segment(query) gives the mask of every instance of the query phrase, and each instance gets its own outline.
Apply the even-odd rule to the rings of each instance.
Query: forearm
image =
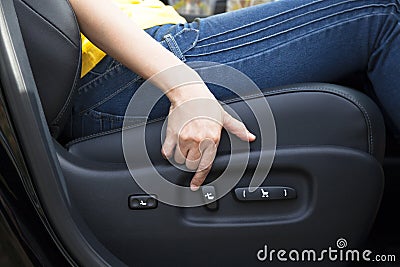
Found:
[[[181,164],[186,163],[187,168],[197,170],[192,179],[190,186],[192,190],[197,190],[204,180],[211,169],[211,165],[216,154],[222,127],[224,127],[244,141],[253,141],[256,137],[249,133],[242,123],[233,118],[226,112],[222,108],[208,89],[197,73],[148,35],[142,30],[121,11],[108,0],[70,0],[82,31],[88,39],[105,52],[144,78],[148,79],[163,91],[171,101],[171,105],[166,132],[166,137],[163,143],[162,152],[165,158],[174,157],[176,163]],[[190,100],[207,98],[212,101],[200,102]]]
[[[180,86],[180,81],[175,79],[169,75],[162,75],[163,71],[179,66],[179,70],[187,72],[185,76],[189,76],[200,81],[201,80],[195,72],[147,34],[141,29],[109,0],[70,0],[72,6],[76,14],[80,28],[84,35],[99,48],[123,64],[134,72],[147,79],[152,77],[151,81],[164,92],[171,100],[187,98],[186,94],[177,90],[171,90]],[[196,94],[210,96],[210,91],[202,89]]]

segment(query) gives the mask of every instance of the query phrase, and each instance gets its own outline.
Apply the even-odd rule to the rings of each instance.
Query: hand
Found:
[[[199,188],[206,178],[211,169],[217,150],[221,135],[222,127],[244,141],[250,142],[255,140],[256,137],[248,131],[244,124],[230,116],[221,106],[215,98],[209,93],[203,95],[197,93],[188,97],[181,91],[179,99],[186,99],[183,101],[172,101],[169,114],[166,132],[166,137],[162,149],[162,153],[165,158],[170,158],[173,156],[176,163],[181,164],[185,164],[188,169],[197,171],[191,181],[190,186],[191,190],[195,191]],[[179,90],[187,90],[184,92],[203,92],[205,85],[189,85],[191,88],[179,88]],[[199,86],[201,88],[194,88]]]

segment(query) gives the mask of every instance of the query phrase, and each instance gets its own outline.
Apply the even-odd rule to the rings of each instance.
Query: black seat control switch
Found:
[[[217,210],[218,208],[218,203],[216,199],[216,194],[214,186],[210,186],[206,185],[205,186],[201,186],[202,192],[202,196],[207,209],[210,210]]]
[[[235,195],[238,200],[243,201],[259,201],[278,200],[293,199],[297,197],[296,190],[290,187],[278,186],[271,186],[267,187],[249,188],[250,187],[236,188],[235,191]]]
[[[130,197],[129,195],[128,204],[130,209],[138,210],[147,209],[153,209],[157,207],[158,203],[157,199],[155,195],[131,195]]]

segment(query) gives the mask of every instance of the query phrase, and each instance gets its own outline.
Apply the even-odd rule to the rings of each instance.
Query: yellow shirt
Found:
[[[113,0],[118,7],[128,15],[140,28],[145,29],[150,28],[154,26],[168,24],[172,24],[185,23],[186,21],[183,17],[178,14],[172,6],[168,6],[158,0]],[[81,35],[82,47],[82,63],[81,78],[99,63],[106,54],[94,45],[83,35]]]

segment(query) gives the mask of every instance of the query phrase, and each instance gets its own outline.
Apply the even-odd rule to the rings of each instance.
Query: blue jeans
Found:
[[[288,84],[304,82],[326,82],[337,83],[357,74],[361,74],[363,86],[372,88],[373,96],[382,109],[393,129],[399,131],[400,125],[400,0],[281,0],[279,1],[212,16],[185,24],[156,26],[145,31],[184,62],[207,61],[222,63],[237,69],[247,75],[262,89]],[[89,73],[81,79],[71,121],[71,138],[78,138],[121,128],[125,110],[132,96],[144,80],[110,57],[106,57]],[[155,119],[168,115],[169,101],[165,97],[158,102],[148,119]],[[211,85],[210,89],[219,100],[223,101],[235,97],[230,91]]]

